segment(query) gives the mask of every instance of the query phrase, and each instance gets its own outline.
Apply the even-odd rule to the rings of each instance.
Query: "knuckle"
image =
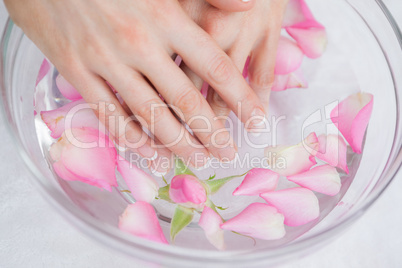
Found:
[[[274,75],[273,71],[269,70],[261,69],[263,70],[255,70],[252,72],[250,72],[250,81],[252,84],[252,85],[261,89],[270,89],[272,86],[274,82]]]
[[[213,105],[218,108],[224,110],[224,109],[228,109],[228,106],[226,102],[215,92],[212,95],[211,101],[212,105]]]
[[[155,99],[151,99],[137,106],[136,111],[136,115],[139,116],[149,123],[155,123],[159,122],[165,118],[166,112],[168,112],[168,108],[165,104],[160,102],[160,100]]]
[[[202,26],[203,29],[213,37],[218,36],[225,31],[226,19],[223,12],[222,11],[213,9],[213,10],[208,11],[205,18],[206,18]]]
[[[196,91],[192,89],[188,90],[188,89],[184,91],[183,92],[183,93],[179,95],[176,101],[175,100],[175,105],[180,108],[183,114],[194,114],[201,109],[202,101],[200,94]]]
[[[207,75],[209,79],[219,85],[227,82],[230,81],[233,76],[233,72],[231,66],[230,60],[229,59],[226,55],[222,54],[219,54],[212,57],[207,67]]]

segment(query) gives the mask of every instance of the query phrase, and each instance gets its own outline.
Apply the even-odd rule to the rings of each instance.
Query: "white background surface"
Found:
[[[22,161],[17,154],[5,129],[4,122],[0,120],[0,247],[0,267],[128,267],[145,267],[112,250],[98,244],[75,229],[48,204],[44,200],[30,182],[33,178],[26,169]],[[362,218],[336,240],[327,246],[296,262],[288,263],[283,266],[288,268],[307,267],[402,267],[402,173],[400,173],[383,195]],[[402,27],[402,0],[384,0],[396,18],[398,23]],[[3,29],[7,15],[2,1],[0,1],[0,29]]]

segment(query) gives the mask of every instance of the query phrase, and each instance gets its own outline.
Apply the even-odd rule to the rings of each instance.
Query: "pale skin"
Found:
[[[75,0],[64,1],[50,0],[5,0],[6,6],[13,20],[41,50],[62,74],[80,93],[88,103],[105,102],[113,107],[97,114],[121,148],[126,146],[147,158],[167,156],[173,153],[182,157],[195,167],[203,166],[211,154],[221,160],[233,160],[237,148],[224,125],[224,120],[217,120],[216,115],[223,119],[232,109],[237,115],[251,133],[259,128],[266,112],[270,90],[274,77],[273,73],[277,44],[280,32],[282,17],[287,0],[253,0],[246,2],[239,0],[208,0],[209,3],[199,0],[149,0],[145,1],[123,0],[113,1],[93,0],[89,1]],[[148,127],[158,142],[164,146],[156,148],[137,122],[129,120],[132,112],[144,126]],[[191,136],[167,105],[176,107],[181,111],[177,114],[195,132]],[[251,57],[249,72],[250,86],[241,74],[248,55]],[[124,128],[119,124],[109,123],[110,116],[121,116],[129,122]],[[206,100],[199,91],[204,80],[211,86]],[[205,121],[190,119],[200,115],[210,123],[210,129],[206,131],[196,131],[205,128]],[[174,62],[173,55],[180,55],[184,60],[179,68]],[[124,101],[122,106],[106,81],[118,92]],[[182,133],[186,133],[185,138],[177,139]],[[153,105],[158,105],[158,109],[152,110]]]

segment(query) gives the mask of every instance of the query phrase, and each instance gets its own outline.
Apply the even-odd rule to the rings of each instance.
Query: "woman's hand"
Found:
[[[250,84],[257,95],[263,103],[265,108],[267,108],[271,89],[274,79],[274,71],[277,47],[282,24],[282,18],[284,14],[288,0],[273,0],[257,1],[249,3],[254,7],[247,11],[234,13],[225,11],[217,2],[228,2],[224,0],[208,0],[209,4],[203,1],[181,0],[181,3],[184,8],[194,20],[200,26],[215,39],[220,46],[230,57],[240,71],[243,71],[247,58],[250,57],[248,72]],[[229,113],[231,109],[230,100],[227,95],[223,95],[211,85],[208,91],[207,99],[216,115],[225,118]],[[204,80],[198,76],[185,64],[182,64],[182,68],[200,90]],[[259,132],[257,127],[251,131]],[[232,6],[227,5],[226,10]],[[218,5],[221,9],[216,8]]]
[[[108,83],[119,93],[127,106],[134,114],[143,127],[147,128],[156,138],[170,150],[188,160],[191,165],[199,167],[205,164],[211,153],[219,159],[232,160],[235,156],[236,146],[220,120],[215,120],[214,108],[211,108],[192,82],[174,62],[171,57],[175,54],[180,55],[186,64],[186,68],[211,85],[231,110],[236,111],[240,102],[239,116],[243,122],[256,115],[263,116],[265,112],[262,104],[256,94],[247,84],[239,71],[243,58],[234,58],[235,52],[230,53],[235,63],[229,57],[210,36],[192,21],[176,0],[157,0],[137,1],[125,0],[113,1],[93,0],[89,1],[75,0],[66,1],[48,0],[5,0],[6,5],[13,20],[42,51],[63,75],[80,93],[88,103],[108,103],[104,111],[97,110],[100,121],[104,123],[115,140],[122,147],[127,146],[136,151],[145,158],[153,159],[159,150],[161,156],[170,153],[165,149],[155,149],[139,124],[130,119],[129,113],[120,103]],[[195,132],[195,137],[189,134],[167,106],[172,105],[177,114]],[[251,49],[246,46],[237,50],[239,55]],[[261,27],[253,26],[250,32],[254,32]],[[224,0],[209,0],[216,3],[228,1]],[[258,119],[254,123],[258,125]]]

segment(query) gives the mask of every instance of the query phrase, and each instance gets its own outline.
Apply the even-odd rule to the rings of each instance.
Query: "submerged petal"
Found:
[[[289,74],[281,75],[275,75],[275,79],[272,87],[272,91],[281,91],[292,88],[307,88],[308,84],[307,80],[305,79],[301,70],[301,68],[300,68],[295,71]]]
[[[347,146],[343,138],[340,135],[330,134],[328,135],[321,135],[318,137],[319,143],[319,150],[316,155],[316,157],[326,162],[332,166],[341,168],[343,170],[348,174],[349,172],[347,164]]]
[[[298,45],[302,50],[307,57],[315,59],[321,56],[325,50],[328,42],[327,37],[326,30],[323,28],[304,28],[288,27],[286,29],[290,36],[295,39]]]
[[[284,215],[285,219],[284,223],[289,226],[297,226],[305,224],[319,217],[319,205],[318,200],[314,193],[310,190],[303,188],[290,188],[282,190],[273,192],[269,192],[259,195],[271,205],[278,209],[278,211]]]
[[[57,163],[53,165],[57,174],[64,179],[69,180],[78,180],[110,191],[112,186],[117,186],[115,174],[116,160],[117,153],[110,139],[104,134],[95,129],[86,128],[80,129],[73,129],[73,133],[72,137],[68,137],[64,134],[58,141],[59,145],[53,145],[51,148],[51,155]]]
[[[247,207],[239,214],[221,225],[222,229],[233,231],[238,233],[260,239],[267,240],[273,240],[282,238],[286,232],[284,226],[284,216],[280,213],[278,213],[277,209],[273,207],[266,204],[260,203],[253,203]]]
[[[300,24],[304,22],[309,21],[315,20],[309,8],[305,2],[304,0],[289,0],[288,4],[287,5],[283,19],[282,26],[285,28],[291,26]]]
[[[352,148],[354,152],[358,153],[362,153],[362,146],[363,140],[367,126],[369,122],[373,107],[373,95],[369,93],[360,92],[355,94],[351,95],[344,100],[339,103],[331,112],[331,121],[335,124],[346,140]]]
[[[301,65],[304,56],[302,51],[295,42],[286,37],[281,36],[278,45],[275,68],[275,75],[284,75],[293,72],[298,69]]]
[[[66,129],[75,128],[88,127],[98,129],[101,124],[94,113],[89,104],[88,104],[83,100],[79,100],[77,101],[71,102],[57,109],[48,111],[44,111],[40,112],[41,117],[44,122],[51,131],[51,137],[55,138],[59,138]]]
[[[318,139],[315,133],[310,133],[305,140],[298,144],[289,146],[283,145],[274,147],[270,146],[265,148],[265,156],[271,169],[279,174],[283,176],[288,176],[292,175],[309,170],[309,169],[316,164],[315,158],[314,156],[317,152],[319,148]]]
[[[49,62],[45,59],[44,59],[41,65],[36,82],[35,86],[37,86],[42,79],[47,75],[50,69],[50,65]]]
[[[234,190],[233,195],[237,196],[238,195],[251,195],[249,196],[258,195],[261,193],[272,191],[276,188],[279,178],[279,174],[268,169],[260,168],[254,168],[248,172],[241,184]]]
[[[137,201],[142,201],[151,203],[155,198],[158,194],[159,187],[157,183],[154,178],[136,166],[131,164],[124,159],[117,160],[117,169],[120,173],[125,181],[131,193],[136,200]]]
[[[224,250],[225,248],[224,237],[224,233],[220,226],[223,222],[221,216],[212,209],[207,206],[205,206],[201,215],[198,225],[203,229],[206,236],[209,242],[218,249],[220,250]]]
[[[123,231],[142,238],[161,243],[168,244],[160,225],[156,214],[154,208],[146,202],[137,201],[136,203],[128,205],[126,209],[120,217],[119,222],[119,229]]]
[[[70,100],[77,100],[82,99],[82,97],[78,91],[61,75],[59,74],[56,78],[56,84],[61,94],[66,98]]]
[[[314,191],[328,195],[333,196],[339,193],[341,186],[341,180],[339,174],[336,169],[336,168],[329,165],[323,165],[311,169],[311,170],[291,176],[287,177],[288,180],[294,182],[299,185]]]

